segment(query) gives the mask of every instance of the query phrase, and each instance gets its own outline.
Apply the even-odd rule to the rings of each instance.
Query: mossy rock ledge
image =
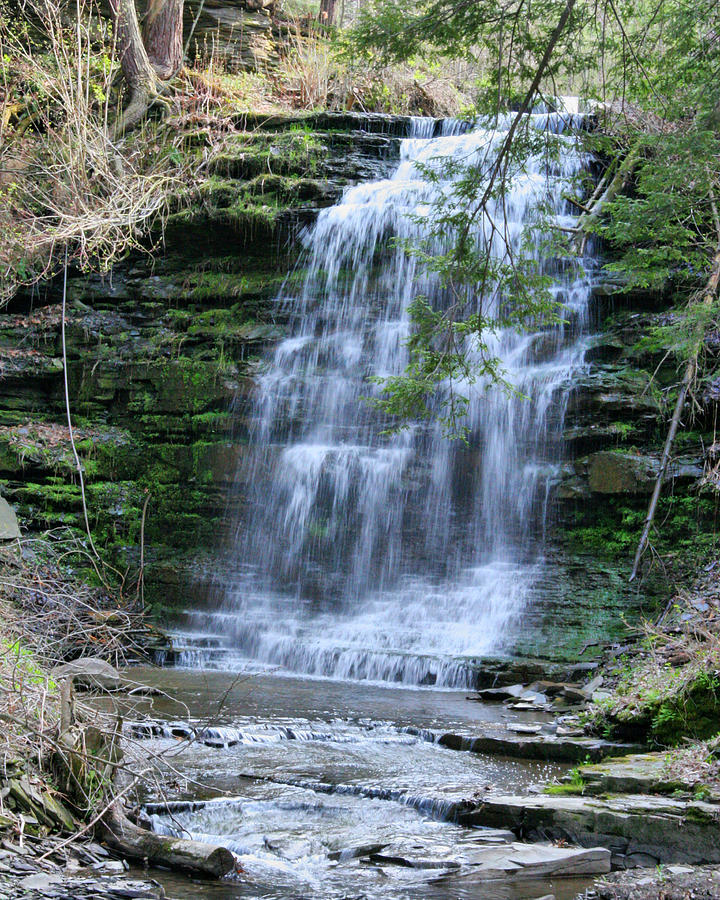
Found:
[[[148,501],[145,528],[146,597],[158,610],[186,603],[214,566],[224,522],[243,501],[238,469],[250,422],[253,379],[263,349],[283,336],[286,325],[275,301],[285,281],[302,278],[294,234],[350,184],[388,171],[399,151],[399,131],[407,130],[409,121],[329,113],[316,123],[312,116],[273,116],[267,130],[259,120],[229,137],[199,195],[170,218],[161,250],[151,257],[134,255],[118,263],[108,277],[72,272],[68,284],[66,328],[69,383],[76,443],[82,460],[94,539],[116,566],[137,568],[143,505]],[[3,515],[1,539],[16,537],[15,516],[23,530],[35,532],[60,526],[80,527],[81,499],[64,408],[59,284],[51,282],[32,294],[20,293],[0,314],[0,488]]]

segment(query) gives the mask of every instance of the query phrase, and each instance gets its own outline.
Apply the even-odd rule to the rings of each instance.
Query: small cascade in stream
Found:
[[[303,288],[276,301],[289,318],[289,335],[272,350],[258,379],[250,441],[238,479],[244,486],[244,515],[236,530],[237,569],[215,610],[188,612],[181,664],[236,667],[248,659],[311,675],[462,687],[471,684],[471,659],[506,647],[542,569],[549,488],[563,458],[562,428],[570,380],[583,364],[590,279],[572,260],[547,259],[542,267],[554,280],[553,294],[564,306],[565,323],[527,334],[508,330],[488,338],[490,349],[501,361],[515,395],[481,384],[461,386],[469,397],[469,444],[449,441],[435,422],[422,423],[396,434],[385,434],[389,421],[366,398],[379,390],[366,379],[402,373],[407,363],[408,305],[419,294],[446,303],[435,277],[389,238],[415,242],[428,234],[434,200],[453,189],[453,162],[487,167],[505,137],[509,120],[490,129],[477,123],[416,119],[413,135],[402,142],[400,164],[391,178],[352,186],[337,205],[322,211],[308,235]],[[511,180],[503,209],[492,212],[514,251],[519,253],[523,230],[541,201],[549,207],[558,225],[569,227],[576,221],[563,193],[586,162],[571,132],[580,120],[568,114],[544,113],[529,117],[540,133],[559,133],[560,153],[537,152]],[[493,235],[492,252],[503,255],[506,247]],[[426,167],[439,175],[428,179]]]

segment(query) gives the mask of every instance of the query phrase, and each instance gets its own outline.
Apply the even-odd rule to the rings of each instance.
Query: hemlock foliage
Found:
[[[641,0],[605,0],[599,3],[547,0],[500,3],[490,0],[378,0],[366,6],[351,39],[356,53],[405,61],[432,53],[472,60],[481,74],[476,84],[477,113],[495,115],[518,109],[535,77],[562,12],[572,9],[538,83],[533,102],[563,94],[576,94],[593,103],[599,128],[584,135],[587,147],[610,175],[630,151],[638,157],[631,176],[620,191],[585,221],[587,230],[602,238],[609,250],[608,268],[627,290],[638,288],[669,291],[688,312],[666,325],[661,340],[673,342],[680,360],[696,350],[698,337],[717,319],[717,298],[710,306],[702,296],[720,243],[716,193],[720,193],[720,37],[718,0]],[[416,299],[410,311],[416,329],[409,342],[410,362],[404,375],[386,380],[381,404],[400,421],[420,415],[440,417],[455,435],[464,433],[459,421],[467,401],[452,385],[484,379],[510,390],[498,360],[488,353],[487,336],[509,325],[537,327],[538,319],[555,317],[541,270],[531,262],[493,258],[481,236],[492,206],[501,201],[514,167],[521,165],[530,129],[519,127],[497,173],[472,165],[455,180],[451,194],[437,201],[430,246],[408,247],[456,298],[446,310],[435,309],[424,296]],[[568,256],[577,250],[577,241],[561,235],[545,252]],[[537,222],[531,222],[525,240],[538,240],[543,210],[538,210]],[[452,244],[437,248],[440,233],[456,235]],[[580,184],[575,198],[586,203],[587,193]],[[479,314],[469,299],[481,297]],[[499,305],[491,302],[492,294],[503,298]]]

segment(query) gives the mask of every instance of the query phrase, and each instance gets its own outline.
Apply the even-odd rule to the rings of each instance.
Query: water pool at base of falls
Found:
[[[219,672],[136,669],[128,673],[133,680],[160,688],[176,700],[161,697],[102,702],[122,704],[126,719],[127,754],[147,760],[154,751],[167,754],[158,767],[159,779],[144,797],[148,822],[158,831],[226,845],[236,853],[245,873],[217,884],[154,871],[170,897],[227,900],[231,898],[299,898],[405,900],[411,898],[471,898],[486,900],[533,900],[553,892],[557,900],[569,900],[589,883],[589,878],[527,879],[522,874],[491,880],[478,877],[478,863],[489,854],[506,854],[515,838],[505,830],[464,827],[453,822],[453,810],[465,800],[501,793],[523,793],[568,770],[566,765],[523,761],[447,749],[432,739],[441,733],[476,734],[481,730],[505,735],[507,720],[528,721],[527,714],[469,701],[460,692],[382,687],[339,682],[319,682],[264,674],[244,679]],[[173,808],[169,813],[151,803],[194,800],[196,809]],[[204,737],[190,741],[178,738],[189,725]],[[155,737],[141,738],[137,729],[143,721],[149,735],[155,728]]]

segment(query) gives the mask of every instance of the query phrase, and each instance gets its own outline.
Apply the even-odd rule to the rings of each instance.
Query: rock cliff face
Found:
[[[285,313],[275,301],[285,277],[298,278],[296,235],[321,206],[333,203],[347,183],[375,176],[394,163],[408,119],[323,113],[307,117],[241,117],[246,130],[229,141],[195,205],[171,217],[160,253],[124,260],[107,279],[75,273],[69,284],[67,329],[69,383],[78,448],[85,468],[92,525],[98,542],[124,565],[136,565],[143,507],[149,496],[145,528],[147,597],[163,609],[187,600],[216,563],[228,503],[242,503],[242,491],[231,491],[247,432],[247,400],[262,349],[283,334]],[[613,297],[605,288],[593,301],[598,330],[588,354],[588,369],[571,388],[565,436],[569,456],[550,496],[555,512],[549,543],[552,575],[536,587],[536,601],[529,608],[518,656],[575,659],[586,644],[623,634],[622,620],[665,603],[672,587],[665,578],[693,567],[713,543],[714,501],[698,490],[707,462],[703,448],[712,448],[711,414],[698,417],[695,429],[683,433],[665,490],[655,547],[665,561],[652,569],[639,588],[627,586],[630,562],[658,465],[664,432],[663,415],[677,373],[661,350],[644,350],[639,339],[668,313],[665,297]],[[33,295],[20,295],[0,315],[0,492],[17,512],[22,528],[33,530],[79,524],[80,497],[64,414],[58,285],[49,285]],[[208,14],[219,15],[225,6],[207,3]]]
[[[229,69],[263,69],[276,64],[278,57],[276,41],[281,35],[278,24],[273,19],[275,0],[206,0],[196,25],[191,44],[191,51],[196,55],[219,58]],[[188,37],[196,14],[192,8],[186,8],[185,32]]]
[[[346,184],[375,175],[397,158],[399,137],[410,124],[407,119],[342,114],[277,118],[240,117],[245,128],[229,141],[195,204],[170,218],[160,253],[123,260],[107,278],[73,273],[69,280],[66,325],[69,385],[77,447],[82,458],[94,537],[122,565],[137,566],[143,504],[149,496],[145,530],[148,598],[166,607],[186,599],[191,572],[199,581],[217,543],[227,505],[239,496],[231,490],[246,433],[245,404],[261,349],[283,333],[283,315],[274,301],[286,277],[297,278],[295,236],[321,206],[333,203]],[[65,415],[60,321],[61,287],[53,283],[34,293],[18,295],[0,315],[0,493],[18,512],[23,529],[37,530],[80,525],[81,500]],[[1,520],[10,537],[11,510]]]
[[[671,297],[613,293],[613,284],[606,284],[594,298],[595,333],[588,351],[586,372],[571,388],[565,434],[568,457],[553,495],[556,513],[549,544],[557,575],[537,588],[537,602],[528,611],[526,653],[544,655],[547,651],[570,659],[592,642],[614,637],[622,640],[625,619],[640,615],[652,616],[658,606],[663,608],[676,587],[705,561],[715,546],[715,496],[707,485],[707,473],[714,463],[713,436],[714,405],[696,406],[685,430],[679,434],[667,475],[641,585],[628,585],[631,563],[659,468],[660,458],[678,381],[677,366],[670,346],[648,349],[648,337],[655,326],[666,324],[672,315]],[[558,622],[563,622],[561,646],[555,646]]]

